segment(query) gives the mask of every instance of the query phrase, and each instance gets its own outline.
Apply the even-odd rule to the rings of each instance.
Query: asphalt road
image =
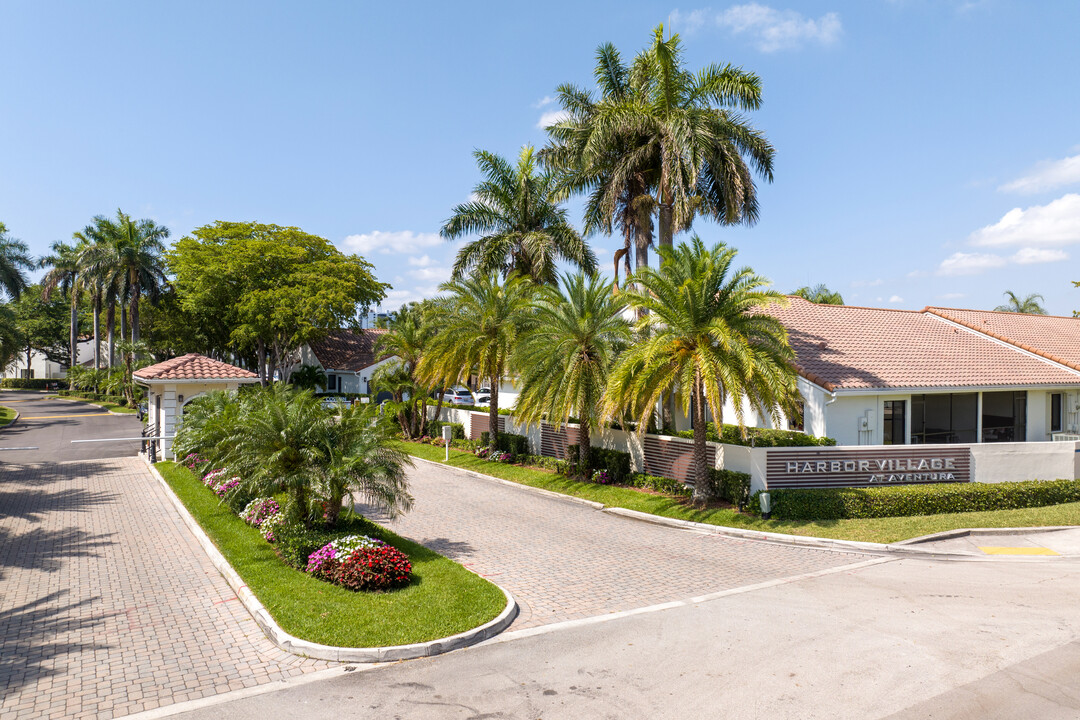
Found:
[[[0,391],[0,404],[16,410],[22,415],[15,423],[0,429],[0,467],[5,464],[27,464],[135,456],[139,448],[138,441],[71,444],[73,440],[97,439],[139,436],[143,426],[135,415],[112,415],[98,407],[85,403],[51,398],[38,391]],[[4,450],[16,447],[36,447],[36,450]]]

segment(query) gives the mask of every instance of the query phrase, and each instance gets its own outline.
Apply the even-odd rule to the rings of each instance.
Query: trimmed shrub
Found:
[[[436,420],[428,420],[427,434],[433,438],[441,438],[442,434],[442,428],[447,425],[451,426],[452,440],[465,440],[465,434],[464,425],[460,423],[448,422]]]
[[[331,531],[318,528],[307,528],[298,523],[284,523],[273,529],[275,551],[288,566],[301,570],[306,569],[310,556],[343,534],[341,530]]]
[[[706,435],[709,441],[742,446],[767,447],[787,447],[836,446],[836,439],[826,437],[818,438],[796,431],[781,430],[749,427],[745,428],[746,438],[743,438],[742,433],[737,425],[724,424],[721,433],[717,432],[715,423],[708,423]],[[675,431],[666,428],[658,434],[693,439],[693,430]]]
[[[477,441],[461,438],[463,439],[453,439],[451,442],[451,447],[455,449],[464,450],[472,453],[479,445]]]
[[[567,473],[569,468],[567,461],[545,456],[531,455],[525,455],[518,458],[519,462],[523,464],[552,471],[563,474]]]
[[[567,459],[569,473],[575,475],[592,475],[592,471],[601,470],[606,471],[608,484],[625,484],[631,473],[631,457],[628,452],[594,447],[590,448],[590,469],[581,468],[578,457],[579,444],[567,445]]]
[[[709,476],[712,495],[728,502],[740,509],[746,507],[750,502],[751,475],[744,473],[722,469],[710,469]]]
[[[67,388],[67,381],[63,379],[57,379],[35,378],[30,379],[24,378],[5,378],[0,381],[0,388],[11,389],[31,389],[46,390],[54,386],[63,389]]]
[[[497,450],[509,453],[515,458],[522,455],[527,455],[529,451],[528,439],[526,436],[503,432],[498,434]],[[486,431],[481,433],[480,442],[480,446],[486,446],[490,444],[490,433]]]
[[[689,497],[692,493],[692,487],[679,480],[660,476],[656,476],[640,473],[634,473],[627,479],[626,484],[636,488],[646,489],[668,494]]]
[[[786,520],[826,520],[893,517],[1031,508],[1080,501],[1080,480],[1055,480],[1000,483],[952,483],[861,488],[782,489],[770,490],[773,517]],[[756,494],[747,507],[754,514],[760,513]]]

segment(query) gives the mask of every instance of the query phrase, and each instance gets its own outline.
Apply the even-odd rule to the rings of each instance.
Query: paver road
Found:
[[[418,461],[408,475],[415,502],[413,510],[395,521],[379,520],[396,530],[462,563],[514,593],[522,611],[512,627],[517,629],[643,607],[862,561],[867,555],[795,547],[674,529],[607,514],[581,504],[475,476],[451,468]],[[376,511],[361,507],[372,516]]]
[[[14,425],[0,429],[0,448],[23,447],[37,447],[37,450],[18,451],[0,450],[0,469],[5,464],[17,464],[133,456],[138,452],[139,442],[80,443],[72,444],[71,440],[78,440],[129,437],[139,437],[143,426],[135,415],[113,415],[94,405],[51,397],[32,391],[0,391],[0,404],[22,413]]]

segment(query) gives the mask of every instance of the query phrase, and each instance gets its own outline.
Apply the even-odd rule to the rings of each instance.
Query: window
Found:
[[[1063,429],[1062,417],[1063,397],[1062,393],[1054,393],[1050,395],[1050,432],[1061,432]]]
[[[1022,442],[1026,440],[1026,406],[1027,392],[993,392],[983,393],[983,402],[982,419],[983,431],[982,442]]]
[[[977,443],[977,412],[978,402],[976,393],[957,394],[913,395],[911,399],[911,444]]]
[[[884,425],[883,432],[883,444],[888,445],[906,444],[906,430],[905,425],[906,401],[902,400],[884,401],[883,418]]]
[[[25,379],[34,379],[34,369],[24,369],[20,371],[21,377]]]

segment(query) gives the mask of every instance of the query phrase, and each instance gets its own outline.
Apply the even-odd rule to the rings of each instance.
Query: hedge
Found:
[[[631,455],[627,452],[590,446],[590,471],[605,470],[611,483],[616,484],[624,484],[631,475]],[[578,475],[585,474],[579,466],[579,460],[578,456],[579,448],[578,444],[567,445],[568,472],[572,475]]]
[[[519,456],[527,455],[529,451],[528,439],[526,436],[503,432],[499,432],[496,449],[502,452],[508,452],[515,458]],[[490,445],[490,433],[487,431],[482,431],[480,439],[480,446],[482,447]]]
[[[450,439],[454,440],[456,439],[461,440],[465,439],[464,425],[460,423],[449,423],[437,420],[429,420],[427,424],[427,435],[433,438],[441,438],[442,428],[448,424],[451,428],[452,435]]]
[[[996,483],[956,483],[859,488],[779,489],[770,491],[773,518],[785,520],[828,520],[894,517],[1031,508],[1080,501],[1080,480],[1057,480]],[[751,513],[760,514],[756,493],[748,508]]]
[[[711,469],[709,475],[712,495],[728,502],[740,509],[745,507],[751,502],[751,478],[750,474],[723,469]]]
[[[67,381],[63,379],[55,379],[35,378],[31,379],[21,378],[5,378],[0,381],[0,388],[11,389],[30,389],[47,390],[54,386],[58,388],[67,388]]]
[[[748,427],[742,430],[736,425],[724,424],[722,432],[718,435],[715,423],[708,423],[706,434],[707,440],[726,444],[759,447],[794,447],[817,446],[833,446],[837,444],[835,439],[826,437],[819,438],[795,431]],[[693,439],[693,430],[681,431],[663,430],[657,434]],[[745,430],[746,438],[742,437]]]

